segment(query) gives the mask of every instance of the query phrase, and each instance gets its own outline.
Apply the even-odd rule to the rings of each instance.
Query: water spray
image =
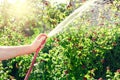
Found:
[[[48,37],[51,37],[55,35],[60,32],[65,28],[74,20],[78,17],[80,17],[84,14],[83,13],[87,12],[87,10],[89,10],[92,6],[94,8],[96,6],[100,6],[108,2],[105,2],[108,0],[104,1],[106,0],[90,0],[88,1],[87,1],[81,6],[72,13],[59,24],[48,34]]]

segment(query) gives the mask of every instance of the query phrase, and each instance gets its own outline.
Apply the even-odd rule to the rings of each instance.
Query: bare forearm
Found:
[[[3,60],[4,60],[18,56],[30,53],[34,52],[31,46],[32,45],[26,45],[22,46],[0,46],[0,61]]]
[[[46,34],[41,34],[39,35],[38,35],[34,41],[29,45],[17,46],[0,46],[0,61],[3,60],[9,59],[14,57],[19,56],[30,53],[35,52],[41,45],[43,47],[47,38]]]

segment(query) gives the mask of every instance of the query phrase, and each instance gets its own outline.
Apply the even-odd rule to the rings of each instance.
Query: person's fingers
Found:
[[[38,41],[39,45],[38,50],[39,48],[42,49],[43,48],[46,42],[47,37],[46,36],[42,36],[40,39],[39,41],[38,39],[39,43]]]
[[[39,34],[37,37],[37,41],[38,40],[42,38],[47,37],[47,35],[42,33],[43,34]]]
[[[44,45],[46,41],[47,37],[46,35],[40,35],[40,39],[37,40],[39,41],[40,45]]]
[[[38,41],[41,43],[42,42],[46,39],[46,36],[42,36]]]

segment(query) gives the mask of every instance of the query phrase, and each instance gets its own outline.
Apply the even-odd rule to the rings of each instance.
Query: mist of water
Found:
[[[85,12],[91,8],[93,8],[96,6],[96,2],[100,2],[100,0],[90,0],[86,2],[72,13],[59,24],[48,34],[48,37],[51,37],[57,34],[58,33],[62,32],[64,28],[70,28],[68,27],[67,27],[70,23],[78,17],[82,16],[84,13]],[[93,7],[91,7],[91,6],[92,6]]]

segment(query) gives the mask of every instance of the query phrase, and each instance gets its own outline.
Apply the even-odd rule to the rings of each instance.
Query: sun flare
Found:
[[[15,0],[8,0],[9,3],[15,3],[17,1]]]
[[[23,3],[27,0],[8,0],[8,2],[14,4],[18,1],[22,3]]]
[[[14,16],[14,17],[20,18],[25,16],[31,16],[31,15],[34,15],[34,11],[35,11],[35,9],[33,9],[33,6],[35,6],[31,3],[32,1],[29,1],[29,0],[0,0],[0,5],[10,6],[8,8],[6,8],[6,10],[2,10],[5,11],[6,13],[8,13],[9,16]],[[69,1],[69,0],[47,0],[51,2],[65,3],[66,1]],[[34,1],[34,0],[33,1]],[[42,1],[42,0],[41,0]]]

